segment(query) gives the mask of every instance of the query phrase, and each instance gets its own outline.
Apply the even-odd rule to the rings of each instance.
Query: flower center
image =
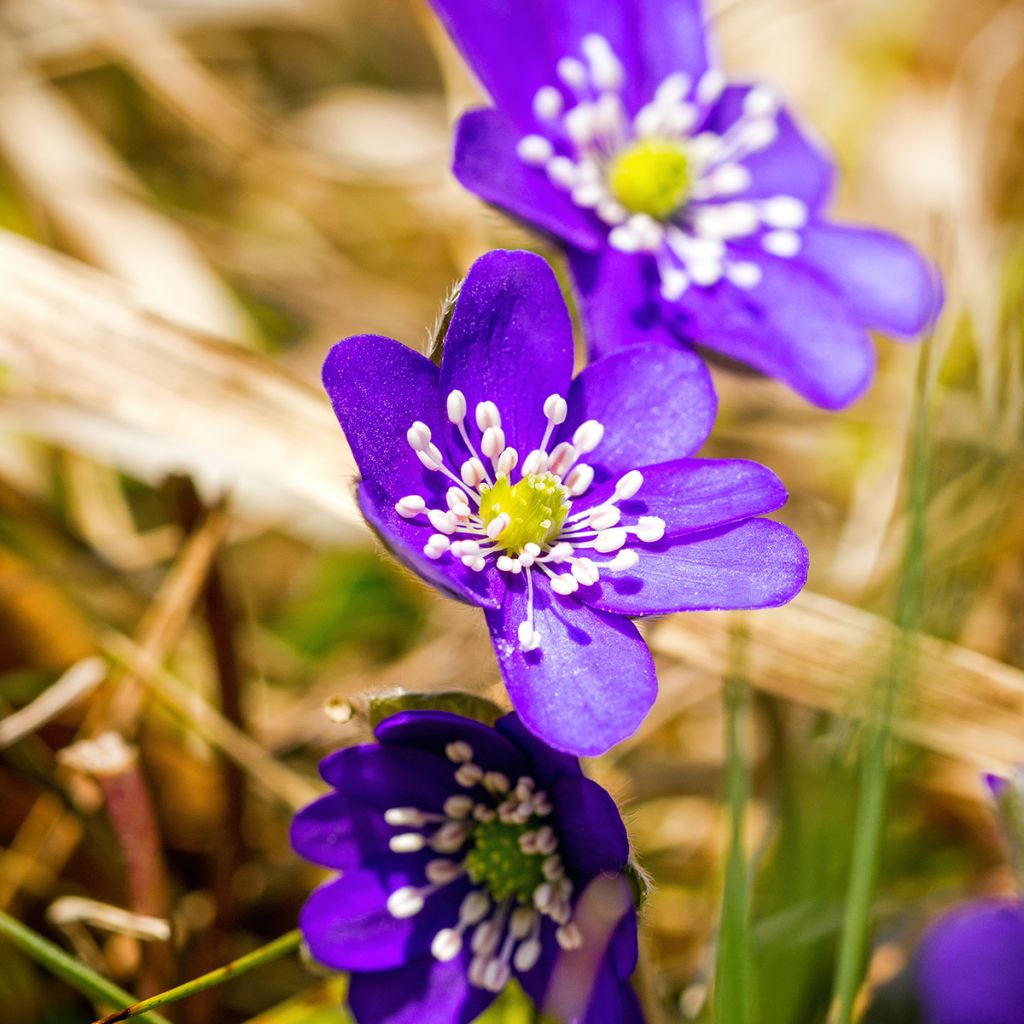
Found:
[[[688,197],[693,183],[691,164],[684,145],[679,141],[660,139],[644,139],[627,146],[614,157],[608,171],[608,184],[613,195],[629,212],[647,214],[659,220],[668,218],[682,206]]]
[[[568,492],[559,479],[549,472],[525,476],[515,484],[511,484],[508,477],[498,477],[493,487],[481,491],[479,513],[485,528],[503,514],[508,517],[508,523],[498,536],[497,543],[509,553],[515,555],[521,553],[528,543],[544,547],[547,542],[557,536],[569,511]]]
[[[535,820],[524,824],[509,823],[496,819],[478,825],[474,834],[474,845],[466,857],[466,870],[473,881],[486,887],[493,899],[499,902],[511,897],[523,904],[530,904],[536,889],[546,881],[542,870],[543,856],[526,851],[523,844],[530,845],[524,838],[534,831],[540,823]]]

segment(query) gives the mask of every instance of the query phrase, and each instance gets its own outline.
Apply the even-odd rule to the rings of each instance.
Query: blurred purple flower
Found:
[[[302,911],[300,926],[313,957],[330,967],[350,972],[349,1005],[359,1024],[464,1024],[477,1018],[513,977],[540,1007],[547,1003],[549,980],[563,950],[584,954],[591,939],[575,918],[582,892],[599,876],[621,876],[628,860],[628,841],[618,810],[606,791],[582,775],[575,759],[545,747],[510,714],[491,727],[444,711],[406,711],[385,720],[375,729],[379,743],[346,748],[324,759],[320,773],[335,790],[299,812],[292,825],[292,845],[305,858],[344,874],[313,892]],[[592,957],[589,1006],[580,1024],[642,1024],[642,1015],[628,981],[637,961],[636,914],[627,899]]]
[[[923,1024],[1024,1024],[1024,905],[1019,902],[988,900],[966,905],[947,914],[934,925],[922,942],[915,964],[916,983],[922,1010]]]
[[[636,345],[593,363],[572,381],[573,344],[570,320],[553,272],[534,254],[498,251],[484,256],[471,268],[451,316],[440,367],[392,339],[363,335],[335,345],[324,365],[324,383],[361,473],[359,505],[386,544],[415,571],[456,598],[483,607],[511,701],[528,727],[553,747],[577,754],[599,754],[634,731],[655,700],[656,682],[650,653],[629,617],[685,610],[765,607],[785,603],[799,591],[806,578],[807,552],[791,530],[756,517],[781,507],[787,494],[773,473],[753,462],[692,459],[714,423],[715,397],[703,364],[690,352],[659,345]]]
[[[780,379],[809,400],[827,408],[841,408],[862,394],[873,376],[875,357],[867,327],[912,339],[934,319],[942,303],[938,274],[909,245],[882,231],[828,222],[825,215],[834,175],[833,160],[805,135],[774,93],[764,85],[729,84],[710,58],[699,0],[531,0],[430,0],[497,106],[467,113],[458,125],[453,172],[466,188],[559,241],[566,250],[582,301],[591,350],[599,355],[638,341],[696,342]]]

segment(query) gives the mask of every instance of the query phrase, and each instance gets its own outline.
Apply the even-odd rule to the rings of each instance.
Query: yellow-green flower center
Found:
[[[497,537],[496,543],[512,555],[519,554],[529,542],[543,547],[545,543],[557,536],[568,512],[567,490],[551,472],[526,476],[513,486],[506,477],[499,477],[494,486],[482,491],[479,513],[485,528],[502,514],[508,515],[508,524]]]
[[[693,183],[691,164],[684,147],[680,142],[658,139],[640,140],[621,151],[611,164],[608,175],[608,184],[615,198],[630,212],[647,214],[657,219],[665,219],[679,209],[687,199]]]
[[[496,820],[479,824],[474,832],[474,843],[465,860],[467,873],[474,882],[485,886],[493,899],[498,902],[513,897],[521,903],[530,904],[534,892],[545,880],[542,870],[544,855],[524,852],[520,845],[520,837],[537,829],[536,821],[532,819],[527,824],[509,823]]]

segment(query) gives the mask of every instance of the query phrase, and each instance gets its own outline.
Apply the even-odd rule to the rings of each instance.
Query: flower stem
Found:
[[[743,668],[746,642],[746,633],[739,627],[732,632],[733,671],[724,688],[727,774],[726,787],[730,821],[730,836],[723,896],[714,993],[714,1019],[721,1024],[749,1024],[754,1018],[754,978],[751,943],[748,870],[743,847],[745,813],[749,790],[748,770],[743,748],[743,730],[747,714],[749,693]]]
[[[301,932],[296,929],[223,966],[183,984],[109,1014],[93,1024],[113,1024],[138,1016],[158,1007],[174,1002],[223,983],[230,979],[254,969],[295,950],[301,942]]]
[[[907,517],[908,529],[902,576],[896,611],[896,622],[901,632],[895,643],[889,670],[879,684],[876,707],[864,724],[860,795],[855,826],[849,880],[834,985],[831,1019],[837,1024],[851,1024],[862,979],[870,932],[871,914],[885,828],[892,721],[899,694],[912,673],[916,635],[921,618],[926,560],[924,529],[928,490],[927,408],[924,393],[925,363],[923,359],[919,368],[916,408],[909,448]]]
[[[76,960],[62,949],[6,913],[0,910],[0,935],[32,959],[69,985],[98,1004],[114,1005],[133,1002],[134,998],[131,994]],[[151,1024],[168,1024],[167,1019],[157,1014],[149,1014],[145,1019]]]

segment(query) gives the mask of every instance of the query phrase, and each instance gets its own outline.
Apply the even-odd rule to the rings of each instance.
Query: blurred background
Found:
[[[432,592],[381,554],[353,511],[351,459],[317,379],[328,346],[349,333],[380,332],[422,348],[446,292],[487,248],[540,245],[458,187],[447,169],[453,118],[482,96],[420,0],[1,0],[0,28],[0,907],[140,996],[190,978],[289,930],[318,874],[289,852],[289,815],[318,792],[315,762],[333,747],[366,737],[366,694],[379,688],[468,689],[504,700],[481,616]],[[910,951],[931,916],[966,896],[1013,891],[1006,853],[980,775],[1024,762],[1024,347],[1024,60],[1024,3],[973,0],[719,0],[717,35],[728,70],[773,81],[837,154],[843,170],[837,213],[903,233],[941,261],[949,291],[945,319],[924,348],[880,342],[881,370],[870,395],[840,415],[810,408],[776,384],[716,370],[722,413],[705,455],[754,457],[780,473],[792,496],[779,517],[800,532],[812,554],[809,590],[788,608],[747,615],[677,615],[644,627],[659,662],[662,698],[640,732],[588,769],[619,799],[653,888],[645,907],[640,985],[652,1024],[706,1019],[728,836],[724,783],[723,681],[739,673],[751,685],[742,741],[752,779],[744,842],[752,863],[755,978],[771,1024],[811,1024],[826,1018],[856,805],[861,728],[893,663],[898,621],[923,631],[895,701],[891,796],[864,1007],[876,988],[899,992]],[[310,1024],[343,1020],[341,982],[292,957],[166,1010],[180,1024]],[[0,943],[2,1019],[71,1024],[96,1017],[88,1001]],[[490,1020],[531,1021],[513,992]]]

